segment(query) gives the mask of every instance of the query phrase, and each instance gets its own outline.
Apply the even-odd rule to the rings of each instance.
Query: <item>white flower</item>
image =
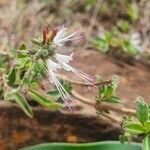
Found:
[[[104,38],[105,34],[105,30],[104,27],[102,27],[99,29],[99,33],[98,34],[100,38]]]
[[[78,35],[79,31],[78,30],[73,33],[69,35],[67,35],[67,31],[66,33],[67,28],[62,27],[62,29],[57,32],[56,35],[53,40],[54,44],[58,46],[62,46],[66,43],[64,42],[71,41],[77,41],[79,40],[84,36],[80,35],[81,36]]]
[[[92,80],[89,76],[89,75],[73,67],[69,65],[69,62],[73,60],[72,56],[73,58],[73,52],[70,56],[59,54],[55,54],[55,56],[54,56],[62,68],[67,71],[71,71],[81,78],[82,79],[89,84],[93,84],[89,81],[93,81]]]
[[[142,49],[140,45],[141,43],[141,37],[139,33],[138,32],[134,32],[136,33],[131,34],[131,41],[134,46],[137,50],[142,51]]]
[[[90,75],[86,74],[83,72],[69,65],[69,62],[73,60],[73,52],[70,56],[59,54],[55,54],[54,57],[56,59],[57,63],[53,61],[50,59],[49,59],[46,61],[48,70],[49,79],[51,83],[55,83],[54,84],[58,90],[60,95],[62,99],[69,108],[70,108],[67,101],[68,97],[71,101],[72,100],[69,94],[68,93],[61,84],[59,80],[57,78],[56,73],[58,69],[63,69],[67,71],[71,71],[81,78],[82,79],[89,84],[93,85],[92,84],[91,81],[93,80],[88,76]]]
[[[53,83],[54,83],[54,84],[58,90],[60,95],[62,99],[69,108],[70,108],[68,104],[67,100],[68,96],[70,100],[71,99],[68,93],[61,84],[57,78],[55,72],[58,70],[56,69],[60,69],[60,65],[53,61],[49,59],[48,59],[46,63],[47,63],[48,73],[50,82]]]

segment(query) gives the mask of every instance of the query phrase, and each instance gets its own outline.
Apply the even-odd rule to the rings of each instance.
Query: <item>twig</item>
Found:
[[[100,5],[102,1],[103,0],[97,0],[95,6],[92,16],[90,22],[88,30],[87,39],[87,44],[89,40],[89,38],[90,36],[94,25],[96,20],[99,9]]]
[[[107,118],[113,122],[118,123],[120,125],[122,122],[122,120],[118,119],[119,118],[112,116],[114,115],[103,113],[104,114],[100,114]]]
[[[103,102],[101,103],[95,103],[90,101],[92,100],[88,100],[90,99],[84,97],[78,93],[74,90],[72,90],[71,93],[73,97],[90,106],[95,108],[97,110],[103,110],[108,111],[108,110],[119,113],[119,114],[123,114],[135,116],[136,112],[135,110],[131,109],[124,108],[121,106],[117,106],[113,104],[108,104]]]
[[[84,82],[76,81],[71,79],[64,75],[57,74],[57,77],[60,79],[62,79],[71,83],[74,84],[86,86],[99,85],[106,85],[110,83],[111,81],[111,80],[100,82],[91,83],[91,84]]]

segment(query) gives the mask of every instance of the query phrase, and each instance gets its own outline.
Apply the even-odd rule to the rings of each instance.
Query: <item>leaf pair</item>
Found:
[[[47,95],[41,94],[40,92],[40,94],[34,90],[29,90],[28,93],[31,98],[40,104],[48,108],[55,109],[59,109],[63,107],[63,104],[57,102],[53,102],[49,96]]]
[[[10,101],[15,101],[20,107],[24,112],[24,113],[30,117],[33,117],[33,112],[30,106],[25,98],[20,92],[16,90],[17,91],[13,91],[8,93],[7,92],[6,99]],[[59,109],[63,107],[63,104],[51,101],[50,97],[47,97],[49,96],[43,94],[39,94],[39,93],[33,90],[29,90],[31,91],[28,91],[29,96],[34,100],[40,104],[48,108],[53,109]]]
[[[117,103],[121,102],[121,98],[115,95],[115,92],[118,85],[119,80],[118,76],[113,76],[110,83],[108,84],[100,85],[99,88],[99,95],[97,99],[99,101],[101,101],[113,103]]]

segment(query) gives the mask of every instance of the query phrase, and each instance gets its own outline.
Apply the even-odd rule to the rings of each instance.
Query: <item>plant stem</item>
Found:
[[[72,90],[71,93],[73,97],[79,100],[85,104],[89,105],[89,106],[93,107],[97,110],[101,110],[108,111],[108,110],[119,113],[119,114],[123,114],[135,116],[136,115],[136,111],[132,109],[123,108],[122,106],[116,106],[116,103],[115,105],[113,104],[109,104],[104,102],[100,103],[95,103],[90,101],[92,100],[89,99],[84,97],[78,93],[74,90]]]

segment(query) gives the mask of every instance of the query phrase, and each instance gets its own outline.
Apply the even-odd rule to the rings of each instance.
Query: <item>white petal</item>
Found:
[[[67,34],[66,31],[68,29],[63,27],[60,31],[59,30],[53,40],[54,44],[61,47],[62,46],[66,43],[64,42],[71,41],[76,41],[80,40],[83,36],[84,35],[80,36],[76,36],[78,35],[76,34],[80,32],[78,30],[71,34],[67,36],[65,35]]]
[[[48,70],[49,68],[53,71],[57,71],[57,69],[61,68],[60,65],[50,59],[48,59],[47,62]]]
[[[67,105],[68,105],[67,98],[71,99],[72,100],[69,95],[68,93],[61,84],[57,78],[54,72],[50,69],[48,70],[50,81],[53,81],[50,83],[54,83],[59,92],[60,95],[62,99],[65,103]]]
[[[70,56],[59,54],[55,54],[55,56],[54,56],[56,59],[60,64],[63,63],[68,63],[73,60],[72,56],[73,58],[73,52]]]
[[[79,32],[77,31],[75,31],[75,32],[59,40],[61,41],[59,42],[64,41],[65,41],[71,38],[72,37],[77,33]]]
[[[139,33],[137,32],[133,33],[131,36],[131,40],[133,44],[138,45],[141,43],[141,37]]]
[[[53,40],[55,44],[59,44],[60,39],[64,38],[65,37],[67,33],[66,32],[67,28],[65,28],[63,27],[60,31],[59,30]]]
[[[89,75],[75,68],[74,68],[71,66],[67,64],[63,63],[64,64],[60,64],[63,69],[67,71],[71,71],[81,78],[83,80],[89,84],[93,85],[91,82],[93,79],[90,78]]]

